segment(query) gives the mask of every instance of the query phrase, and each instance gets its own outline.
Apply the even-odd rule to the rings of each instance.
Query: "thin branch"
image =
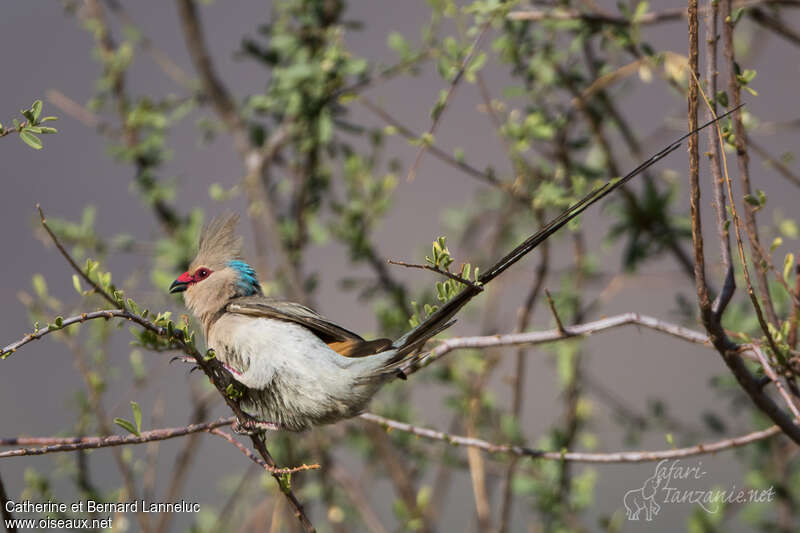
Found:
[[[135,28],[140,33],[139,44],[151,56],[154,61],[163,72],[178,85],[188,89],[192,89],[194,85],[192,78],[182,69],[161,49],[156,46],[151,39],[142,33],[141,26],[136,24],[134,20],[124,8],[119,0],[104,0],[110,9],[120,20],[125,25]]]
[[[114,435],[103,437],[69,437],[65,438],[45,437],[24,437],[4,438],[0,439],[0,446],[38,446],[36,447],[21,448],[0,452],[0,458],[36,455],[79,450],[138,444],[175,438],[224,426],[229,426],[235,421],[235,417],[225,417],[215,421],[178,427],[166,428],[141,432],[138,436],[133,434],[125,435]]]
[[[406,432],[416,436],[442,441],[455,446],[465,446],[477,448],[493,454],[506,454],[514,456],[548,460],[593,463],[632,463],[651,462],[714,453],[742,446],[768,438],[781,433],[780,428],[776,426],[737,437],[689,447],[657,451],[635,451],[606,453],[562,452],[544,451],[521,446],[497,444],[480,439],[454,435],[386,418],[370,413],[363,413],[360,418],[381,426],[388,431],[394,430]]]
[[[442,269],[433,265],[408,263],[389,259],[387,262],[393,265],[400,266],[408,268],[428,270],[441,275],[465,285],[473,287],[479,290],[483,290],[482,287],[474,282],[459,275]]]
[[[207,432],[220,437],[226,440],[233,445],[252,461],[260,466],[269,473],[278,475],[295,473],[300,471],[315,470],[321,467],[317,464],[313,464],[309,465],[303,464],[297,467],[277,468],[275,466],[268,464],[228,433],[216,428],[206,430]]]
[[[426,49],[413,56],[394,65],[385,68],[379,72],[359,80],[349,85],[336,90],[331,94],[330,99],[334,100],[344,95],[350,95],[360,93],[368,89],[372,88],[380,82],[385,82],[426,60],[431,57],[431,49]]]
[[[761,295],[761,304],[768,320],[776,326],[780,323],[771,298],[765,269],[759,267],[764,257],[758,248],[759,240],[755,211],[755,207],[747,203],[744,208],[744,220],[751,247],[751,252],[754,256],[755,276]],[[731,17],[731,0],[723,2],[723,39],[725,56],[728,62],[729,80],[729,93],[732,105],[735,106],[741,104],[741,87],[737,78],[735,53],[733,39],[734,23]],[[747,139],[741,115],[732,116],[739,175],[744,196],[752,194],[749,169],[749,156],[747,150]],[[732,196],[729,202],[734,202]]]
[[[70,255],[65,249],[48,225],[41,206],[37,203],[36,207],[39,213],[41,224],[51,238],[58,250],[76,272],[100,295],[116,307],[121,308],[119,302],[92,280],[84,270],[78,266]]]
[[[725,277],[722,290],[713,303],[712,311],[716,317],[721,317],[732,297],[736,288],[731,252],[730,235],[728,230],[729,222],[727,213],[720,157],[720,146],[717,142],[716,132],[713,128],[707,131],[709,149],[708,154],[712,177],[713,195],[713,204],[716,215],[716,228],[720,241],[720,250],[722,266]],[[706,73],[706,83],[710,94],[716,95],[718,74],[717,67],[717,46],[718,38],[717,29],[718,7],[717,2],[712,0],[705,12],[705,21],[706,43],[705,51]],[[712,102],[707,111],[708,120],[716,116],[716,102]]]
[[[423,141],[408,174],[407,180],[411,182],[414,178],[418,167],[424,154],[427,150],[429,144],[424,140],[433,138],[446,109],[452,100],[456,89],[463,76],[476,53],[479,49],[482,42],[496,14],[492,13],[483,24],[478,34],[469,51],[463,60],[458,71],[450,83],[447,93],[443,102],[435,109],[433,121],[427,132],[423,136]]]
[[[557,311],[553,300],[548,289],[544,290],[549,308],[556,322],[557,326],[557,331],[563,335],[567,335],[567,332],[564,327],[559,315]]]
[[[800,420],[800,412],[791,397],[788,393],[764,354],[759,346],[754,345],[753,350],[757,356],[762,367],[765,373],[775,385],[787,406],[795,417],[795,419]]]
[[[793,173],[791,171],[787,165],[769,154],[769,152],[758,143],[748,136],[748,145],[765,161],[768,166],[773,168],[786,179],[796,185],[800,186],[800,177]]]
[[[759,25],[771,30],[776,34],[782,37],[795,46],[800,46],[800,32],[787,25],[778,17],[773,16],[761,9],[756,8],[749,12],[750,18]]]
[[[573,9],[565,9],[512,11],[507,16],[510,20],[527,21],[558,20],[581,20],[586,22],[618,26],[643,25],[650,25],[671,22],[687,18],[688,13],[686,8],[676,8],[662,11],[645,13],[633,20],[621,16],[617,16],[597,11],[581,11]],[[736,3],[734,7],[751,7],[761,5],[782,5],[796,7],[800,7],[800,2],[796,0],[746,0]]]
[[[493,173],[482,171],[464,162],[459,160],[447,152],[434,144],[429,144],[428,149],[433,156],[474,178],[489,185],[496,187],[509,193],[515,195],[514,190],[511,185],[500,180]],[[374,103],[362,95],[358,100],[364,107],[380,118],[389,125],[396,129],[398,133],[408,140],[414,140],[419,137],[409,128],[402,124],[385,110]],[[527,204],[529,200],[527,196],[518,198]]]
[[[438,359],[451,351],[470,348],[486,348],[504,346],[513,346],[534,345],[576,338],[586,337],[596,333],[627,325],[636,325],[655,330],[697,344],[710,346],[710,341],[707,335],[684,327],[666,322],[656,318],[631,312],[577,325],[566,327],[563,333],[556,329],[542,331],[510,334],[452,338],[443,341],[422,358],[421,363],[403,369],[407,374],[412,373]]]
[[[205,41],[205,35],[193,0],[177,0],[178,9],[184,38],[189,54],[210,102],[232,135],[237,150],[243,158],[251,151],[245,122],[238,112],[235,103],[228,90],[217,74]]]
[[[5,346],[0,349],[0,357],[5,358],[17,351],[16,350],[32,341],[37,340],[52,332],[59,331],[69,326],[95,319],[107,319],[116,317],[123,318],[130,320],[135,320],[137,316],[127,311],[119,309],[111,310],[100,310],[67,318],[63,320],[60,327],[54,324],[25,335],[19,340]]]

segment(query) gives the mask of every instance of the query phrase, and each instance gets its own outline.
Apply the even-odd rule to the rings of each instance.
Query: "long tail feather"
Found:
[[[622,178],[610,181],[592,191],[548,223],[478,277],[478,283],[474,286],[467,286],[459,293],[430,316],[425,321],[395,342],[395,347],[401,350],[410,345],[417,346],[442,330],[442,324],[446,323],[467,303],[482,291],[482,286],[494,279],[586,209],[629,181],[680,147],[684,140],[741,108],[742,104],[705,123],[694,130],[683,135],[639,165]]]

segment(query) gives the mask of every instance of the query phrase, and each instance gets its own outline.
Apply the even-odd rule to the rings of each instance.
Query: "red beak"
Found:
[[[170,285],[169,290],[170,293],[176,293],[185,291],[188,287],[190,283],[194,281],[193,276],[187,271],[180,276]]]

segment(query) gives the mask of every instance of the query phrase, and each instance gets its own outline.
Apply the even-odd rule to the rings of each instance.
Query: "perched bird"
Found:
[[[330,321],[303,305],[264,297],[254,269],[242,259],[242,240],[236,234],[237,217],[232,215],[213,220],[202,232],[197,256],[186,271],[171,284],[170,293],[183,292],[186,305],[202,324],[207,346],[215,351],[216,357],[245,389],[240,404],[244,411],[265,427],[297,431],[359,415],[382,384],[401,376],[424,355],[419,353],[425,342],[452,324],[454,315],[488,283],[587,208],[677,148],[685,138],[715,121],[710,122],[685,135],[640,165],[625,177],[597,188],[557,217],[479,276],[477,282],[465,284],[461,291],[419,325],[395,341],[385,338],[368,340]]]
[[[264,296],[253,268],[242,260],[242,239],[236,235],[237,215],[228,215],[212,221],[201,233],[198,252],[189,269],[172,283],[170,292],[184,292],[185,303],[202,325],[208,347],[214,350],[217,358],[246,389],[241,404],[243,411],[260,421],[281,429],[299,431],[359,414],[382,384],[402,374],[397,366],[431,337],[449,325],[448,321],[427,322],[395,342],[385,339],[368,340],[328,320],[305,306]]]

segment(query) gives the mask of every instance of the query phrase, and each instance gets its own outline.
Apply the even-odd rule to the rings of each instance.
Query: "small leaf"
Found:
[[[131,422],[127,420],[122,418],[117,417],[112,421],[117,425],[137,436],[141,436],[135,425]]]
[[[72,278],[73,284],[73,286],[78,294],[82,296],[83,295],[83,291],[80,282],[80,280],[77,274],[73,274]]]
[[[783,271],[783,276],[786,281],[790,281],[790,277],[792,272],[792,268],[795,262],[793,253],[788,253],[785,257]]]
[[[760,203],[758,199],[752,195],[748,194],[744,196],[744,201],[749,204],[755,207],[761,206],[760,205]]]
[[[132,408],[137,431],[136,430],[136,434],[139,435],[141,431],[142,415],[141,409],[137,402],[131,401],[130,403]]]
[[[42,148],[42,143],[40,139],[34,135],[26,131],[21,131],[19,134],[21,140],[34,149],[39,150]]]
[[[38,129],[40,130],[39,133],[44,134],[54,134],[58,132],[57,128],[39,126]]]
[[[39,118],[41,114],[42,108],[42,100],[35,100],[31,108],[32,116],[32,122],[38,124]]]
[[[44,117],[39,121],[40,125],[42,123],[53,121],[59,120],[58,119],[58,117],[52,116],[46,116],[48,117]]]

